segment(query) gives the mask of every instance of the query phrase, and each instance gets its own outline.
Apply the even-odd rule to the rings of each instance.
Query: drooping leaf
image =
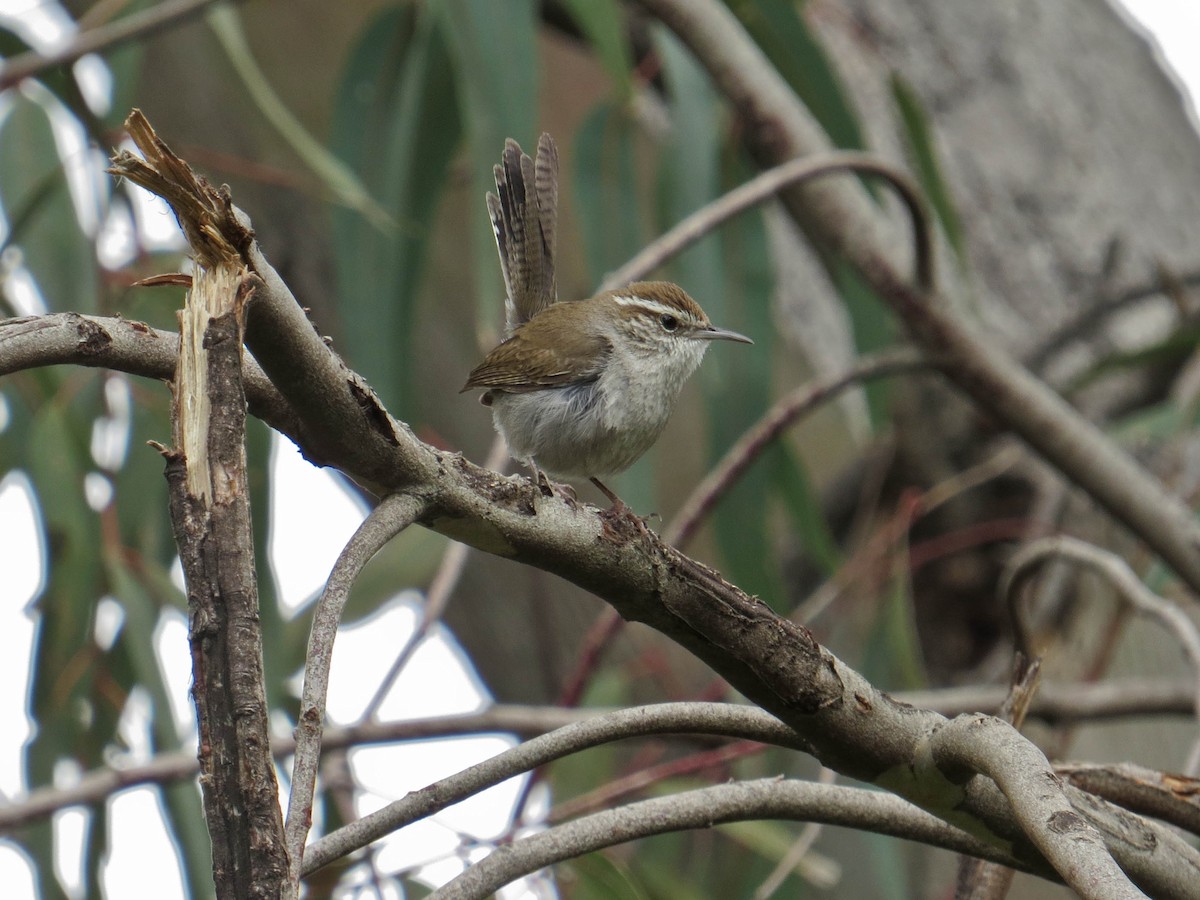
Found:
[[[803,463],[795,459],[786,445],[781,442],[769,451],[767,464],[772,468],[771,480],[799,538],[799,544],[806,556],[811,559],[825,576],[832,576],[842,564],[842,554],[822,513],[820,499],[809,478]]]
[[[836,146],[848,149],[860,149],[866,146],[856,113],[823,49],[802,16],[803,4],[792,0],[728,0],[729,6],[781,74],[829,135]]]
[[[653,896],[640,886],[636,878],[621,861],[602,852],[597,852],[573,859],[569,862],[573,883],[571,895],[575,900],[649,900]]]
[[[214,34],[225,51],[231,65],[264,118],[337,201],[364,216],[376,227],[382,229],[390,225],[389,217],[360,179],[334,154],[313,137],[288,108],[271,86],[265,74],[257,64],[244,32],[238,10],[233,6],[217,4],[207,8],[205,16]]]
[[[598,105],[586,116],[574,138],[575,160],[573,183],[585,255],[592,283],[599,283],[605,273],[622,264],[640,249],[646,237],[646,214],[641,205],[641,191],[636,171],[634,148],[636,133],[635,124],[623,107],[605,102]]]
[[[13,107],[0,129],[0,203],[10,215],[15,215],[21,230],[9,241],[20,248],[22,260],[35,280],[48,307],[52,310],[70,309],[82,312],[93,312],[96,308],[96,274],[90,240],[81,231],[66,183],[57,145],[46,112],[42,107],[18,94],[13,96]]]
[[[896,328],[893,316],[862,278],[843,261],[825,259],[835,286],[849,315],[857,349],[862,355],[892,345],[895,339]],[[865,386],[872,427],[876,430],[888,421],[891,386],[887,380],[873,380]]]
[[[906,80],[894,73],[891,79],[892,96],[899,112],[910,157],[916,168],[921,185],[944,232],[961,266],[965,267],[968,261],[962,224],[942,172],[928,116],[918,97]]]
[[[710,460],[715,463],[771,405],[771,356],[775,345],[770,310],[772,283],[766,233],[761,214],[754,213],[731,221],[722,231],[725,266],[724,299],[721,324],[744,333],[756,341],[753,346],[730,344],[713,348],[705,362],[702,379],[710,412]],[[717,510],[715,518],[716,532],[730,575],[741,587],[778,605],[784,595],[770,527],[770,515],[778,488],[772,484],[773,469],[760,460],[743,475]],[[725,181],[726,185],[743,181],[750,170],[746,159],[731,157]]]
[[[592,46],[608,74],[614,79],[616,98],[623,101],[631,95],[633,88],[632,76],[633,62],[623,10],[614,0],[565,0],[566,11],[583,33]]]
[[[430,11],[405,6],[384,11],[366,30],[350,57],[340,84],[331,140],[335,152],[360,177],[397,225],[382,233],[361,217],[346,210],[334,210],[337,278],[349,359],[371,382],[390,409],[409,421],[414,410],[413,336],[417,290],[425,259],[430,224],[442,196],[449,162],[461,135],[453,68],[445,41]]]
[[[493,187],[492,171],[508,137],[514,138],[528,150],[534,145],[538,88],[536,29],[536,5],[530,0],[441,0],[430,7],[438,12],[441,31],[452,53],[464,132],[467,139],[474,196],[481,198]],[[494,320],[499,275],[491,249],[494,240],[489,220],[481,213],[470,221],[471,259],[481,320]]]

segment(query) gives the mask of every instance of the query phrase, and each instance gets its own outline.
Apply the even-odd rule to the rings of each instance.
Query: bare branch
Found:
[[[790,160],[762,173],[693,213],[646,247],[622,267],[606,276],[599,290],[610,290],[641,279],[731,218],[772,198],[784,189],[823,175],[841,172],[875,175],[884,178],[903,200],[912,221],[914,250],[914,278],[923,290],[932,290],[934,276],[933,247],[928,216],[919,190],[911,178],[887,162],[865,153],[839,151]]]
[[[615,711],[603,708],[576,709],[512,705],[497,705],[478,713],[390,722],[365,722],[354,726],[326,728],[322,736],[323,751],[366,745],[485,733],[506,733],[531,737]],[[1111,720],[1117,718],[1191,714],[1193,697],[1191,682],[1133,679],[1111,684],[1043,685],[1028,715],[1053,724]],[[43,788],[0,805],[0,834],[73,806],[89,806],[125,789],[154,784],[166,784],[195,777],[199,769],[194,751],[162,754],[144,763],[100,768],[83,774],[76,785],[68,788]],[[950,716],[971,712],[997,712],[1006,695],[1003,686],[974,686],[895,694],[893,699]],[[277,736],[271,740],[273,756],[280,761],[295,752],[294,736]],[[757,709],[738,707],[753,715],[751,722],[777,723],[776,717]],[[728,736],[752,739],[749,733]]]
[[[808,745],[778,720],[743,707],[726,704],[677,703],[634,708],[607,713],[530,740],[401,799],[312,843],[306,850],[303,869],[305,875],[404,826],[431,815],[482,790],[567,755],[605,743],[630,737],[683,732],[741,737],[801,750]]]
[[[1194,680],[1193,704],[1196,718],[1200,722],[1200,632],[1190,617],[1179,607],[1151,591],[1121,557],[1086,542],[1067,536],[1054,536],[1030,543],[1013,556],[1006,568],[999,587],[1000,600],[1009,609],[1019,647],[1027,655],[1033,652],[1027,623],[1021,612],[1021,595],[1019,588],[1039,564],[1050,558],[1061,558],[1083,565],[1101,575],[1137,614],[1154,620],[1171,633],[1179,643],[1191,667]],[[1187,774],[1195,775],[1200,764],[1200,742],[1194,742],[1184,769]]]
[[[396,494],[387,497],[373,510],[355,532],[337,560],[315,609],[305,662],[304,684],[297,730],[291,789],[285,830],[290,859],[292,897],[298,890],[305,841],[311,824],[312,803],[321,751],[321,742],[334,640],[350,590],[363,567],[385,544],[411,524],[424,511],[424,503],[408,495]]]
[[[1130,763],[1111,764],[1077,763],[1060,763],[1055,766],[1056,771],[1077,787],[1134,812],[1154,817],[1186,830],[1200,836],[1200,781],[1186,776],[1163,773]]]
[[[930,365],[919,352],[907,347],[901,347],[863,358],[847,371],[826,379],[798,387],[782,398],[747,430],[692,492],[671,524],[662,534],[665,542],[681,546],[685,544],[706,515],[770,444],[787,428],[800,418],[849,387],[866,380],[919,369]]]
[[[986,858],[1053,878],[1038,860],[1021,860],[979,840],[895,796],[852,787],[779,779],[762,780],[714,786],[667,797],[646,800],[613,810],[607,810],[543,831],[499,848],[429,896],[443,900],[472,900],[489,897],[501,887],[548,865],[608,847],[659,834],[710,827],[734,821],[773,819],[819,822],[899,837]]]
[[[159,448],[166,460],[170,514],[186,584],[193,681],[192,694],[197,714],[202,795],[213,850],[212,865],[216,894],[223,896],[274,896],[284,885],[288,866],[275,772],[269,744],[262,653],[262,636],[254,562],[245,443],[246,402],[242,385],[243,337],[246,304],[254,282],[231,247],[211,240],[182,312],[179,362],[173,387],[172,422],[174,449]]]
[[[153,328],[144,323],[117,317],[92,316],[66,312],[54,314],[0,320],[0,376],[36,367],[67,364],[106,369],[163,381],[172,380],[178,358],[179,334]],[[245,392],[251,413],[274,429],[302,441],[300,421],[254,360],[245,359],[243,372]]]
[[[0,91],[6,90],[26,78],[33,77],[50,68],[70,64],[91,53],[96,53],[134,39],[146,37],[156,32],[182,23],[202,11],[217,0],[168,0],[149,8],[124,17],[112,23],[82,31],[67,45],[51,53],[28,52],[7,60],[0,70]]]
[[[840,179],[811,182],[784,190],[779,194],[787,210],[806,232],[859,270],[868,284],[902,318],[915,342],[939,358],[941,370],[980,407],[1020,436],[1158,553],[1195,591],[1200,591],[1200,526],[1180,500],[1055,393],[990,342],[975,335],[951,314],[952,304],[911,283],[897,257],[898,242],[855,183]],[[764,166],[776,165],[793,158],[829,152],[829,139],[726,5],[714,0],[640,0],[642,6],[666,24],[689,48],[742,118],[748,147]]]
[[[1062,790],[1062,783],[1042,753],[1007,723],[996,717],[959,716],[931,735],[928,761],[955,781],[954,771],[984,774],[995,782],[1009,802],[1024,830],[1062,877],[1081,897],[1098,900],[1144,897],[1115,862],[1096,824],[1078,813]]]

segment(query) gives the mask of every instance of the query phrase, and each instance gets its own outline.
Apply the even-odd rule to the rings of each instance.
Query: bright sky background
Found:
[[[21,749],[31,725],[25,714],[29,653],[35,624],[26,610],[39,587],[44,560],[23,476],[16,474],[0,480],[0,669],[0,723],[0,796],[13,797],[22,794]],[[275,493],[278,505],[272,510],[273,546],[290,550],[274,567],[285,602],[294,607],[320,587],[341,547],[362,518],[362,512],[329,475],[306,464],[288,441],[277,441],[273,467],[289,488]],[[152,791],[143,789],[123,792],[113,800],[111,854],[104,877],[110,896],[133,896],[149,883],[162,900],[183,896],[180,874]],[[368,622],[339,634],[329,700],[330,719],[341,724],[356,721],[364,704],[363,685],[375,686],[413,626],[419,594],[407,591]],[[451,636],[441,632],[421,648],[380,711],[385,719],[468,711],[487,704],[487,695]],[[512,782],[404,832],[404,841],[393,841],[378,859],[384,871],[440,859],[428,872],[442,881],[456,873],[460,831],[491,837],[503,832],[519,783]],[[494,739],[359,750],[353,756],[356,772],[375,795],[362,800],[361,813],[502,750],[511,742]],[[1200,91],[1200,3],[1195,0],[1125,0],[1127,6],[1157,38],[1163,55],[1195,97]],[[187,691],[190,677],[184,618],[167,616],[160,625],[160,662],[175,690],[173,711],[182,727],[195,728]],[[51,41],[69,21],[55,4],[38,0],[0,0],[0,16],[22,15],[30,41]],[[0,883],[7,898],[33,897],[33,885],[27,864],[12,845],[0,838]],[[133,703],[124,728],[136,758],[148,752],[145,708]],[[140,215],[141,234],[159,233],[164,241],[176,239],[171,217],[149,207]],[[83,812],[66,812],[55,819],[64,842],[82,840]],[[120,627],[120,608],[111,601],[100,610],[98,633]],[[77,850],[59,860],[65,881],[79,885],[79,871],[69,871]],[[120,227],[107,242],[106,252],[119,257],[124,250]],[[88,61],[100,92],[108,81],[102,65]],[[83,149],[77,136],[65,132],[59,138],[66,149]],[[57,780],[67,784],[79,774],[64,765]],[[504,896],[535,896],[520,888]],[[0,429],[6,413],[0,397]],[[410,773],[407,782],[398,781],[398,772]],[[36,310],[36,295],[25,299]]]

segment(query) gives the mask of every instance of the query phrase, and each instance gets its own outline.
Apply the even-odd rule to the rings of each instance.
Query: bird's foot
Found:
[[[653,537],[646,524],[646,520],[638,515],[619,497],[597,478],[590,477],[590,481],[611,501],[611,507],[607,510],[602,515],[615,520],[624,519],[632,520],[639,533],[648,538]]]

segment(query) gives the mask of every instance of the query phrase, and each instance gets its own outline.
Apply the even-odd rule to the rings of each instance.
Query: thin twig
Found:
[[[218,0],[169,0],[110,23],[80,32],[65,46],[49,53],[30,51],[6,60],[0,70],[0,91],[13,87],[23,79],[35,76],[48,69],[72,63],[83,57],[182,23]]]
[[[714,786],[607,810],[542,831],[496,850],[429,896],[431,900],[482,900],[516,879],[559,861],[650,836],[684,830],[703,829],[728,822],[770,819],[816,821],[903,838],[980,856],[1048,877],[1052,875],[1040,860],[1020,860],[932,816],[896,796],[866,789],[782,779],[761,780]]]
[[[845,183],[820,182],[782,191],[779,196],[790,215],[822,244],[846,261],[903,321],[915,342],[942,360],[940,368],[977,405],[1020,436],[1142,539],[1196,590],[1200,590],[1200,526],[1183,503],[1099,429],[1005,353],[994,341],[977,335],[954,314],[951,300],[917,288],[896,258],[894,236],[861,189]],[[670,28],[691,51],[745,123],[742,132],[754,155],[766,165],[828,151],[830,139],[726,4],[713,0],[639,0],[640,5]]]
[[[685,545],[704,517],[733,484],[780,434],[797,419],[844,390],[862,381],[918,369],[929,365],[919,351],[909,347],[901,347],[864,357],[848,370],[830,378],[800,386],[779,401],[728,450],[723,458],[694,490],[663,535],[664,542],[680,546]]]
[[[307,849],[303,863],[303,874],[308,874],[408,824],[427,817],[486,788],[583,749],[629,737],[673,733],[732,735],[801,750],[805,745],[789,727],[756,709],[725,704],[675,703],[620,710],[568,726],[525,742],[463,771],[409,794],[385,807],[314,842]]]
[[[361,715],[363,721],[373,719],[401,673],[430,631],[441,619],[465,568],[471,549],[468,545],[453,540],[447,547],[438,568],[431,581],[422,606],[421,619],[398,653]],[[498,469],[507,457],[507,449],[502,437],[497,434],[484,465],[486,469]]]
[[[928,219],[919,189],[909,176],[877,157],[861,152],[835,151],[791,160],[763,172],[696,211],[651,243],[620,268],[608,274],[601,286],[601,290],[614,289],[642,278],[734,216],[773,197],[784,189],[826,174],[844,172],[873,175],[883,178],[895,189],[903,201],[911,217],[913,232],[915,279],[922,290],[932,290],[934,277],[933,248]]]
[[[321,741],[334,639],[349,592],[362,569],[381,547],[410,525],[424,510],[424,502],[408,494],[394,494],[388,496],[373,510],[359,527],[339,556],[316,606],[306,655],[304,685],[297,729],[291,788],[285,831],[290,860],[290,885],[294,896],[298,888],[305,841],[311,824],[312,805],[321,750]]]
[[[1200,723],[1200,632],[1193,621],[1182,609],[1147,588],[1125,560],[1115,554],[1078,539],[1062,535],[1042,539],[1027,545],[1011,559],[1000,582],[999,597],[1009,610],[1019,648],[1028,656],[1032,652],[1029,628],[1021,609],[1021,593],[1019,589],[1035,566],[1049,558],[1061,558],[1086,566],[1104,577],[1122,598],[1137,613],[1155,620],[1172,634],[1179,642],[1192,670],[1194,682],[1194,706],[1196,719]],[[1195,775],[1200,764],[1200,742],[1195,742],[1191,750],[1184,770],[1187,775]]]

